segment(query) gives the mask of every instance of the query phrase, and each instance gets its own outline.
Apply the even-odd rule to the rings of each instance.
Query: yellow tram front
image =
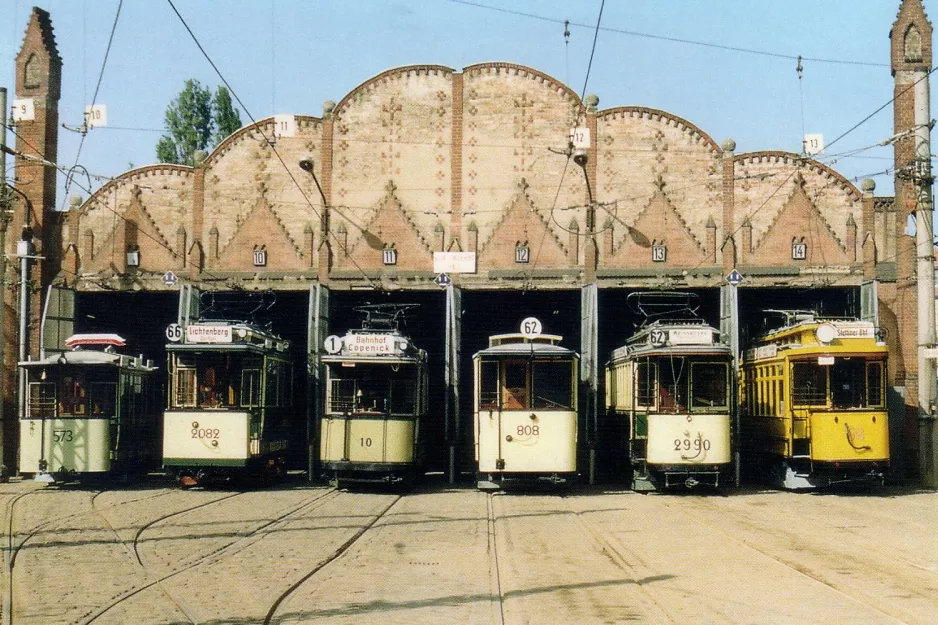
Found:
[[[227,478],[240,474],[259,474],[278,475],[283,473],[293,417],[291,364],[288,353],[289,343],[260,328],[248,324],[218,321],[189,324],[184,330],[166,331],[172,341],[167,345],[169,384],[163,435],[163,466],[187,487],[211,478]]]
[[[325,408],[320,431],[320,457],[327,476],[338,484],[353,482],[368,482],[395,483],[412,480],[419,470],[423,457],[421,422],[427,411],[427,355],[396,330],[388,329],[383,331],[353,330],[343,337],[331,336],[326,339],[326,354],[322,359],[325,368],[326,390]]]
[[[615,350],[606,368],[606,408],[613,420],[623,420],[632,472],[632,487],[636,490],[653,490],[678,484],[690,487],[703,483],[718,487],[721,476],[731,468],[733,459],[732,432],[735,412],[732,408],[731,376],[732,354],[730,347],[719,342],[719,331],[701,322],[656,322],[640,331],[623,346]]]
[[[542,478],[557,482],[565,482],[575,477],[577,470],[577,353],[558,345],[563,337],[552,335],[528,336],[521,334],[507,334],[489,337],[489,347],[474,354],[474,418],[475,454],[481,487],[495,486],[498,481],[513,478]]]
[[[114,349],[125,345],[124,339],[115,334],[76,334],[65,340],[68,350],[39,360],[18,363],[25,375],[27,389],[23,416],[20,421],[20,444],[19,471],[43,481],[50,481],[90,474],[144,472],[157,467],[159,458],[158,422],[159,412],[154,374],[157,370],[150,361],[117,353]]]
[[[818,318],[809,313],[791,314],[787,325],[762,337],[745,352],[741,369],[742,440],[747,458],[786,488],[802,488],[856,480],[882,480],[890,462],[888,413],[886,402],[887,347],[872,322]]]

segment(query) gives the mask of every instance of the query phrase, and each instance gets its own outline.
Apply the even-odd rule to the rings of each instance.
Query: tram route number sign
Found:
[[[172,323],[166,327],[165,334],[167,339],[173,342],[179,342],[182,338],[183,334],[182,327],[177,323]]]
[[[343,344],[343,339],[336,335],[329,335],[324,342],[324,347],[327,352],[331,354],[335,354],[341,351]]]
[[[534,338],[538,336],[542,333],[542,325],[538,318],[532,317],[528,317],[523,320],[520,327],[521,334],[527,338]]]

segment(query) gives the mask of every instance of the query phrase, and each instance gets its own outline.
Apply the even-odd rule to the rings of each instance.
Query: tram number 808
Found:
[[[687,438],[674,440],[674,451],[709,451],[711,447],[711,442],[707,439],[700,437],[693,439]]]
[[[198,428],[197,429],[193,429],[191,434],[193,439],[218,439],[220,436],[220,428]]]
[[[517,425],[517,435],[522,436],[539,436],[539,425]]]

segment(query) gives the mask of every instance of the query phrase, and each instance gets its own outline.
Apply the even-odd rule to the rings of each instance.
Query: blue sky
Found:
[[[762,150],[800,151],[803,133],[822,133],[828,145],[892,99],[888,32],[899,10],[899,0],[671,1],[648,2],[606,0],[588,80],[587,73],[601,0],[172,0],[177,9],[241,101],[242,123],[280,113],[321,115],[324,100],[338,100],[367,79],[394,66],[435,63],[457,69],[485,61],[509,61],[533,67],[566,83],[576,91],[598,94],[601,109],[631,104],[659,108],[691,121],[720,143],[729,136],[736,140],[738,153]],[[101,77],[97,102],[107,104],[109,127],[89,131],[78,154],[81,135],[61,130],[58,162],[67,168],[78,162],[95,175],[94,188],[132,167],[153,163],[166,107],[190,77],[213,89],[222,81],[197,47],[167,0],[123,0],[106,65],[104,59],[120,0],[4,0],[4,18],[0,31],[1,83],[14,98],[14,61],[33,5],[49,10],[64,65],[60,117],[63,123],[77,127]],[[850,179],[873,177],[880,195],[892,194],[892,147],[873,147],[892,134],[892,104],[838,140],[820,159]],[[796,56],[803,56],[801,80],[796,69]],[[564,20],[569,20],[569,43],[564,39]],[[67,206],[60,183],[58,206]]]

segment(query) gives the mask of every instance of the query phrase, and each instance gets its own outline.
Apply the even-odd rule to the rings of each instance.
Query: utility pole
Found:
[[[935,268],[933,219],[934,215],[932,186],[934,179],[931,168],[930,131],[931,127],[928,71],[923,68],[914,71],[914,130],[915,154],[912,164],[911,179],[915,197],[917,274],[918,344],[919,467],[923,486],[930,488],[938,488],[938,409],[936,405],[936,389],[938,382],[935,357],[926,357],[927,351],[936,348],[935,287]]]
[[[6,87],[0,87],[0,113],[2,117],[0,125],[0,297],[6,298],[6,233],[12,217],[12,210],[10,192],[7,187],[6,176],[6,139],[7,91]],[[6,472],[2,464],[6,433],[5,429],[7,404],[6,399],[6,334],[5,301],[0,300],[0,478],[6,478]]]

